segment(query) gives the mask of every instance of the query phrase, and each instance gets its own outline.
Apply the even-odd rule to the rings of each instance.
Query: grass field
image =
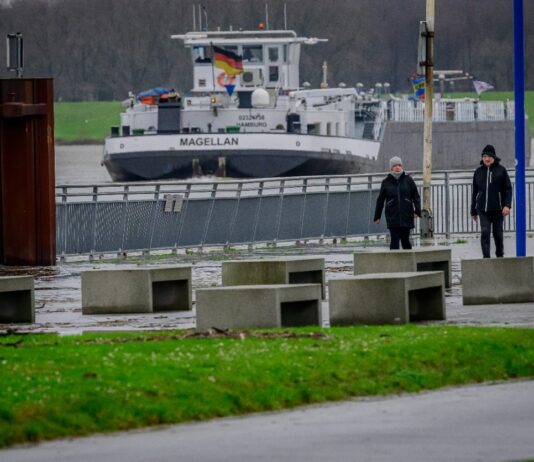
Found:
[[[286,408],[304,404],[346,399],[351,397],[411,392],[448,386],[534,376],[534,329],[426,326],[408,325],[321,329],[313,328],[249,332],[203,338],[193,332],[171,331],[143,333],[89,334],[67,337],[51,335],[0,336],[0,447],[25,442],[179,422],[201,420],[215,417]]]
[[[120,102],[61,102],[54,104],[55,122],[55,136],[56,142],[63,143],[101,143],[110,132],[110,127],[114,125],[120,125],[120,114],[123,108]]]
[[[114,125],[120,125],[120,114],[123,108],[120,102],[62,102],[55,104],[55,138],[58,143],[101,143],[110,132],[110,127]],[[525,96],[525,110],[529,117],[530,130],[534,135],[534,91],[528,91]],[[513,92],[486,92],[481,95],[481,101],[513,99]],[[454,93],[451,97],[475,97],[476,93]]]

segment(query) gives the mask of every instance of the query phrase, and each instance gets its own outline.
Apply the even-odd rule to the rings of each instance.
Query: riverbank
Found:
[[[91,102],[58,102],[54,103],[55,123],[55,137],[57,145],[80,144],[101,144],[110,132],[110,127],[120,125],[120,114],[124,109],[120,101],[93,101]],[[534,91],[526,91],[525,96],[525,109],[531,131],[534,135]],[[480,95],[480,101],[505,101],[514,99],[514,92],[487,92]],[[476,93],[452,93],[446,97],[459,98],[467,97],[476,98]]]
[[[116,101],[93,101],[91,102],[58,102],[54,103],[54,135],[57,144],[66,143],[86,144],[90,142],[97,144],[102,143],[105,137],[109,135],[111,126],[115,126],[120,124],[120,114],[124,108],[120,102]]]

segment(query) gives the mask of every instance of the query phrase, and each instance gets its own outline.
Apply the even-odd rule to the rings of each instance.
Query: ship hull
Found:
[[[341,139],[348,148],[343,155],[338,148],[322,147],[320,151],[307,148],[308,143],[313,147],[313,141],[302,135],[275,136],[269,148],[269,135],[240,134],[228,136],[219,136],[185,137],[181,135],[155,135],[151,136],[112,138],[106,141],[103,163],[114,181],[133,181],[178,178],[188,178],[198,175],[213,175],[240,178],[253,178],[360,173],[370,171],[374,165],[378,151],[378,143],[363,141],[366,155],[356,155],[352,150],[363,148],[353,142],[361,143],[362,140]],[[330,146],[333,140],[321,139],[321,144]],[[202,140],[202,144],[195,144],[195,140]],[[290,149],[290,144],[296,148]]]

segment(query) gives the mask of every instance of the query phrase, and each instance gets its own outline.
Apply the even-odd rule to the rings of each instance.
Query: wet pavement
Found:
[[[0,267],[0,275],[33,275],[35,279],[36,324],[0,324],[0,332],[10,330],[20,332],[57,332],[61,334],[74,334],[86,331],[148,330],[159,329],[186,329],[195,327],[195,311],[181,312],[160,312],[152,314],[108,315],[81,315],[81,284],[80,273],[85,270],[97,268],[106,269],[119,267],[126,268],[148,265],[192,264],[193,289],[221,285],[221,260],[295,256],[325,257],[326,280],[333,279],[352,274],[353,262],[352,253],[356,251],[371,251],[383,250],[386,244],[384,240],[356,241],[345,244],[311,244],[304,246],[289,245],[273,247],[264,246],[253,249],[233,249],[229,252],[218,249],[199,251],[195,250],[183,251],[177,254],[164,253],[145,257],[136,255],[121,259],[107,259],[92,262],[87,259],[59,264],[55,267],[21,268]],[[534,303],[463,306],[461,293],[460,260],[467,258],[480,258],[479,239],[472,236],[460,239],[456,238],[450,242],[435,241],[439,244],[449,244],[452,250],[453,268],[453,287],[446,290],[446,304],[447,320],[428,323],[430,324],[502,326],[522,326],[534,327]],[[505,239],[505,253],[509,255],[515,254],[515,242],[512,234]],[[527,238],[527,255],[534,255],[534,238]],[[328,302],[323,302],[323,319],[328,320]]]

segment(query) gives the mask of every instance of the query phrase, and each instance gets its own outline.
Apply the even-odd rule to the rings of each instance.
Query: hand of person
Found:
[[[473,222],[474,220],[476,222],[478,218],[478,216],[476,215],[472,215]]]
[[[502,215],[505,217],[509,215],[510,213],[510,208],[506,206],[502,209]]]
[[[378,220],[374,220],[375,225],[376,224],[379,224],[380,223],[380,219],[376,219]]]

